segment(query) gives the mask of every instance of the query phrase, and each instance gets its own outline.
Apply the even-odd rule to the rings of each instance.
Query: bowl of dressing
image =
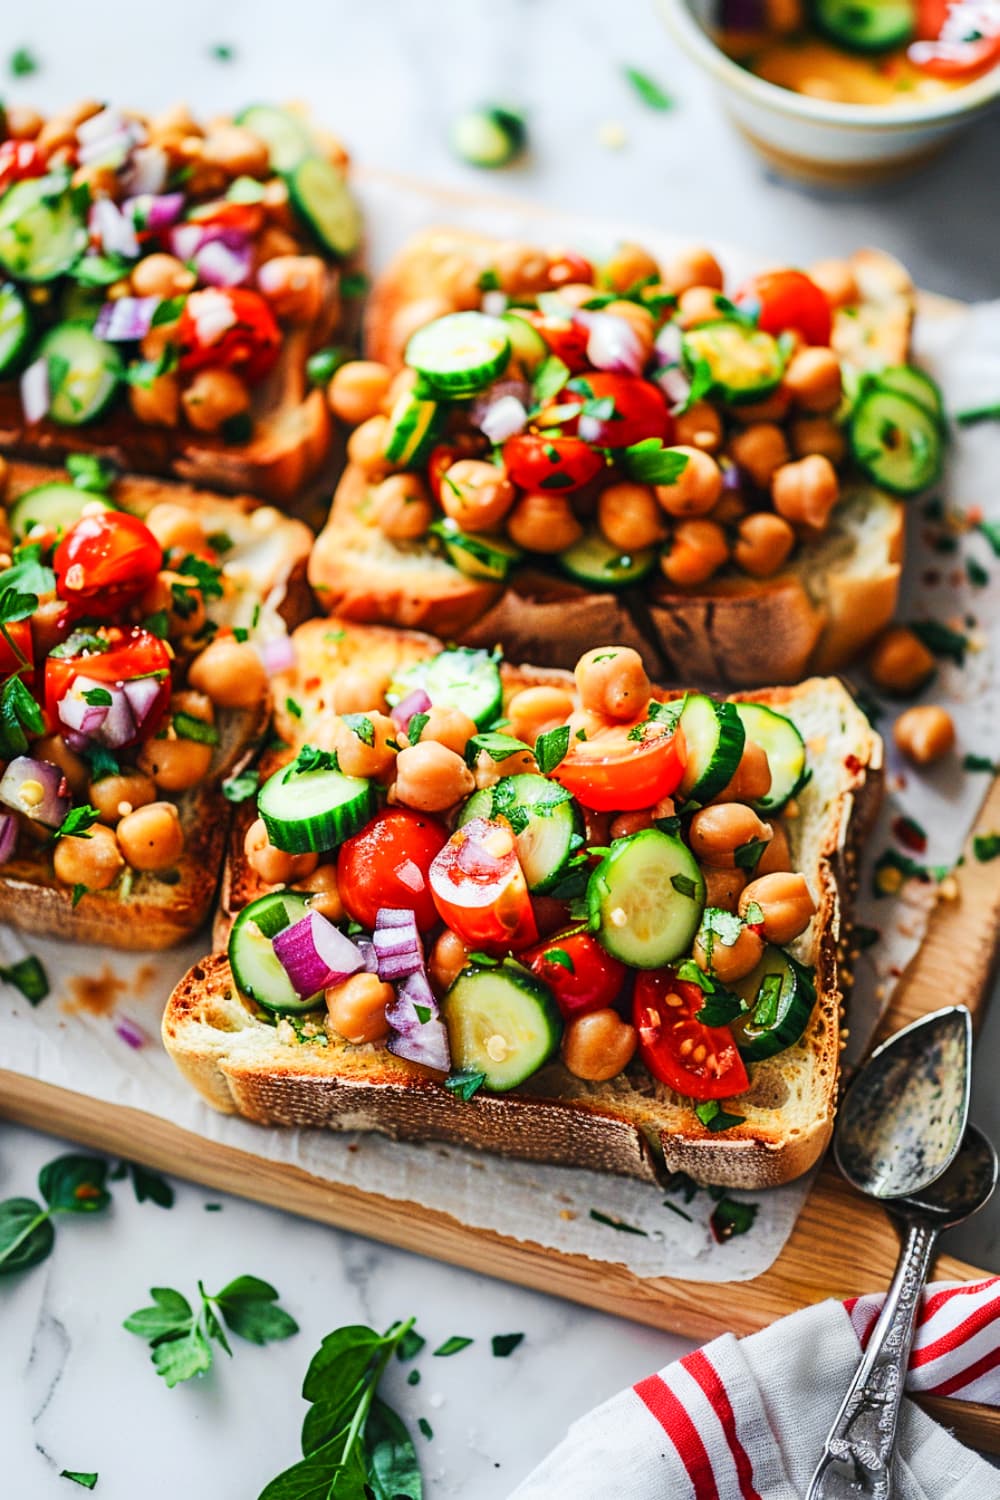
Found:
[[[1000,100],[1000,0],[656,0],[671,33],[684,52],[714,81],[725,109],[739,129],[771,164],[787,175],[832,186],[852,187],[881,181],[917,168]]]

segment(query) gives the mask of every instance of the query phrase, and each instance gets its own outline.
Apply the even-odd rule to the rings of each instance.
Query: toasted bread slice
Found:
[[[271,717],[267,700],[254,711],[221,710],[217,725],[220,735],[207,782],[176,799],[185,835],[184,852],[169,879],[135,872],[125,886],[85,893],[74,906],[72,892],[55,880],[50,848],[20,853],[0,867],[0,919],[30,932],[137,950],[166,948],[191,935],[207,918],[221,873],[231,808],[219,786],[248,762]],[[225,533],[230,542],[221,566],[231,585],[224,599],[210,603],[209,613],[218,623],[249,628],[256,614],[260,627],[272,636],[294,627],[310,612],[310,594],[304,573],[312,535],[304,525],[248,497],[230,498],[149,477],[125,475],[114,482],[110,496],[122,508],[144,517],[158,504],[176,505],[197,513],[207,533]],[[38,485],[66,479],[62,470],[13,461],[7,468],[6,504]]]
[[[510,1095],[477,1095],[466,1104],[380,1045],[352,1047],[331,1035],[325,1047],[297,1041],[291,1028],[267,1023],[237,995],[224,953],[216,953],[193,967],[171,996],[162,1022],[165,1045],[181,1071],[215,1108],[263,1123],[375,1130],[400,1138],[445,1140],[532,1159],[606,1170],[655,1180],[662,1171],[683,1169],[704,1180],[749,1189],[779,1184],[805,1172],[817,1159],[829,1139],[835,1109],[841,992],[838,966],[845,906],[855,883],[856,848],[875,813],[881,785],[881,743],[839,680],[827,678],[754,694],[793,719],[808,742],[813,776],[798,798],[798,816],[787,823],[794,867],[805,874],[818,902],[817,915],[793,948],[799,960],[815,966],[818,1001],[809,1028],[799,1044],[754,1068],[751,1091],[732,1105],[744,1122],[720,1135],[701,1125],[689,1102],[655,1081],[638,1061],[611,1083],[589,1084],[573,1077],[560,1063],[552,1063]],[[310,622],[296,633],[298,664],[280,683],[304,707],[301,720],[287,716],[279,727],[294,746],[306,739],[333,670],[360,655],[369,669],[391,671],[397,660],[428,651],[428,637],[348,626],[339,634],[323,622]],[[230,913],[266,890],[248,868],[239,847],[231,852],[224,900]],[[567,674],[537,667],[504,668],[505,696],[530,682],[568,683]]]

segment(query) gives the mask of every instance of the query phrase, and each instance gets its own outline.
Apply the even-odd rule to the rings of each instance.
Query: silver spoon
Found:
[[[904,1029],[876,1050],[845,1094],[835,1139],[835,1156],[844,1175],[860,1191],[877,1198],[902,1221],[904,1240],[893,1281],[866,1351],[834,1423],[807,1494],[807,1500],[891,1500],[896,1427],[917,1310],[938,1234],[977,1211],[989,1198],[997,1182],[998,1158],[990,1142],[975,1127],[967,1126],[972,1035],[969,1011],[961,1006],[941,1010]]]

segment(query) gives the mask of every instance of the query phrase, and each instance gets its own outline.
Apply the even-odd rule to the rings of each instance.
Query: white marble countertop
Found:
[[[431,1347],[453,1333],[474,1337],[474,1345],[449,1361],[421,1356],[422,1384],[411,1389],[394,1367],[388,1394],[412,1424],[425,1415],[434,1439],[418,1437],[428,1497],[503,1498],[573,1420],[595,1403],[687,1349],[684,1341],[184,1184],[171,1211],[135,1201],[128,1183],[119,1183],[109,1215],[59,1223],[55,1252],[43,1266],[0,1282],[0,1408],[4,1413],[3,1495],[11,1500],[53,1500],[73,1493],[59,1470],[98,1471],[101,1500],[167,1500],[181,1494],[250,1500],[297,1454],[301,1376],[324,1333],[357,1320],[381,1327],[415,1312]],[[260,98],[301,97],[346,138],[360,160],[440,181],[534,197],[573,211],[626,215],[701,236],[741,242],[764,255],[810,258],[876,242],[904,257],[923,286],[961,297],[995,296],[998,120],[993,118],[916,180],[861,197],[816,196],[771,179],[717,114],[700,80],[670,46],[647,0],[402,0],[285,0],[125,7],[118,1],[36,0],[4,28],[3,50],[27,45],[42,64],[36,76],[4,86],[4,95],[55,107],[87,92],[156,107],[183,97],[209,113]],[[145,1346],[120,1328],[153,1285],[220,1285],[241,1272],[271,1280],[302,1327],[297,1338],[262,1350],[242,1343],[202,1381],[169,1391],[151,1370]],[[498,176],[477,173],[452,160],[446,145],[447,124],[458,109],[485,98],[525,105],[535,146],[528,164]],[[0,1129],[0,1197],[34,1193],[37,1170],[65,1145],[4,1125]],[[987,1265],[997,1264],[1000,1204],[952,1238],[951,1249]],[[656,115],[641,106],[621,79],[624,63],[655,74],[677,99],[675,112]],[[1000,1138],[1000,1104],[981,1070],[975,1117]],[[524,1331],[523,1345],[506,1361],[491,1357],[490,1335]],[[599,130],[610,122],[622,126],[626,144],[612,152],[599,143]],[[1000,1011],[995,1012],[980,1043],[981,1056],[1000,1047]],[[209,54],[218,42],[233,46],[234,61],[221,64]]]

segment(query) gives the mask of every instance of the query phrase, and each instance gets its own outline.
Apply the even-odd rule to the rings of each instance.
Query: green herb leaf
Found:
[[[88,492],[104,495],[108,493],[115,479],[115,468],[110,462],[96,455],[85,453],[77,453],[66,456],[65,466],[74,486]]]
[[[100,745],[92,744],[84,749],[81,753],[89,768],[91,781],[98,781],[110,775],[117,775],[120,769],[119,762],[113,752]]]
[[[195,1322],[187,1332],[156,1343],[152,1350],[152,1363],[169,1388],[210,1370],[213,1360],[212,1351],[206,1335],[199,1323]]]
[[[292,776],[319,770],[340,770],[336,751],[326,751],[307,745],[303,745],[282,779],[286,782]]]
[[[418,1333],[415,1327],[410,1327],[400,1339],[396,1347],[396,1357],[401,1362],[407,1362],[417,1356],[425,1346],[427,1340]]]
[[[140,1204],[148,1200],[164,1209],[171,1209],[175,1200],[174,1190],[170,1183],[160,1174],[140,1164],[130,1163],[129,1169],[136,1198]]]
[[[964,770],[972,772],[987,772],[991,774],[1000,774],[1000,762],[996,762],[986,756],[968,753],[963,758],[962,765]]]
[[[429,718],[428,713],[420,712],[412,716],[407,727],[406,734],[411,745],[418,743]]]
[[[428,1420],[424,1416],[419,1416],[417,1423],[418,1427],[422,1434],[428,1441],[433,1439],[433,1430]]]
[[[260,782],[260,772],[255,769],[249,769],[226,779],[222,783],[222,792],[227,801],[234,804],[239,804],[253,797],[258,790]]]
[[[744,1003],[740,997],[726,990],[721,986],[716,986],[706,998],[705,1002],[694,1018],[705,1026],[712,1027],[727,1025],[740,1016],[745,1008]]]
[[[339,368],[352,358],[350,351],[343,347],[328,347],[317,351],[308,358],[306,368],[308,383],[313,387],[325,387]]]
[[[981,406],[967,409],[955,413],[955,420],[959,425],[968,426],[991,420],[1000,420],[1000,403],[988,403]]]
[[[623,466],[630,477],[638,482],[654,485],[672,485],[679,479],[688,464],[688,456],[676,450],[666,448],[660,438],[649,438],[625,448],[622,456]]]
[[[39,707],[29,690],[18,676],[13,676],[0,689],[0,758],[12,759],[28,751],[28,736],[36,737],[44,732],[44,721]]]
[[[111,693],[105,688],[101,687],[96,687],[84,691],[82,696],[89,706],[103,706],[110,707],[113,701]]]
[[[988,862],[1000,856],[1000,833],[993,833],[976,835],[973,840],[973,853],[978,862]]]
[[[40,65],[36,56],[31,50],[25,47],[19,47],[10,56],[8,65],[10,73],[16,77],[27,77],[38,71]]]
[[[343,273],[340,279],[340,293],[342,298],[346,300],[354,300],[365,295],[370,288],[370,279],[363,271]]]
[[[0,966],[0,981],[16,986],[33,1007],[49,996],[50,988],[47,974],[40,960],[35,955],[29,955],[9,966]]]
[[[747,1233],[752,1227],[758,1212],[758,1205],[739,1201],[723,1196],[717,1203],[710,1219],[710,1226],[715,1239],[721,1243],[737,1235]]]
[[[12,1274],[32,1267],[47,1258],[54,1246],[54,1231],[48,1211],[32,1200],[25,1198],[12,1198],[0,1203],[0,1275]]]
[[[616,1230],[638,1236],[648,1237],[647,1231],[617,1218],[612,1217],[592,1208],[589,1212],[589,1217],[596,1222]]]
[[[561,946],[544,949],[543,958],[548,962],[560,966],[575,975],[575,967],[572,957]]]
[[[481,752],[486,752],[493,761],[502,762],[512,755],[522,752],[532,753],[525,743],[510,736],[493,731],[486,731],[473,736],[467,743],[465,757],[468,764],[473,765]]]
[[[412,1440],[405,1425],[395,1411],[378,1397],[374,1396],[365,1426],[364,1442],[366,1453],[368,1478],[375,1500],[420,1500],[422,1487],[419,1464]],[[417,1423],[426,1438],[431,1438],[432,1432],[421,1417]]]
[[[354,713],[341,715],[342,721],[356,736],[362,743],[369,747],[373,747],[375,743],[375,730],[372,721],[367,715]]]
[[[154,328],[174,323],[180,318],[186,303],[186,295],[179,295],[175,297],[162,300],[154,310],[151,321],[151,327]]]
[[[952,660],[959,666],[964,665],[965,655],[969,642],[965,635],[955,631],[939,621],[929,620],[911,622],[910,628],[917,637],[934,655]]]
[[[211,46],[209,50],[209,54],[212,59],[221,63],[227,63],[233,61],[236,55],[236,50],[231,44],[225,43],[216,43]]]
[[[666,112],[674,108],[674,101],[652,77],[636,68],[627,65],[624,70],[624,76],[642,103],[648,107],[659,112]]]
[[[690,1204],[699,1191],[699,1184],[686,1173],[678,1170],[672,1173],[670,1177],[663,1184],[665,1191],[682,1195],[685,1202]]]
[[[53,835],[55,840],[65,837],[90,837],[89,830],[100,819],[100,812],[88,804],[78,807],[72,808]]]
[[[734,860],[737,868],[751,870],[755,868],[766,848],[769,841],[765,839],[751,840],[735,849],[734,854]]]
[[[542,361],[535,374],[532,387],[533,402],[536,409],[543,406],[563,389],[570,375],[570,370],[563,360],[551,353]]]
[[[71,899],[72,908],[75,909],[85,894],[87,894],[89,888],[84,884],[79,882],[74,884],[72,888]]]
[[[493,1357],[502,1358],[508,1357],[523,1342],[525,1335],[519,1332],[515,1333],[494,1335],[491,1340]]]
[[[228,1327],[241,1338],[259,1345],[288,1338],[298,1332],[298,1324],[284,1309],[277,1305],[278,1292],[266,1282],[251,1276],[241,1276],[229,1284],[212,1299],[219,1309]]]
[[[727,1113],[722,1107],[717,1100],[708,1100],[697,1105],[694,1112],[701,1123],[712,1132],[716,1133],[733,1128],[744,1122],[745,1117]]]
[[[474,1342],[473,1338],[462,1336],[451,1336],[432,1352],[437,1357],[449,1357],[458,1353],[468,1347]]]
[[[548,776],[562,761],[568,752],[570,737],[570,726],[565,724],[542,733],[536,738],[534,750],[540,773]]]
[[[86,1213],[101,1211],[111,1204],[111,1196],[106,1187],[108,1163],[102,1159],[67,1153],[42,1167],[38,1180],[39,1188],[45,1201],[53,1212]]]
[[[65,1478],[92,1492],[96,1487],[100,1475],[96,1472],[70,1471],[65,1469],[60,1472],[59,1477]]]

